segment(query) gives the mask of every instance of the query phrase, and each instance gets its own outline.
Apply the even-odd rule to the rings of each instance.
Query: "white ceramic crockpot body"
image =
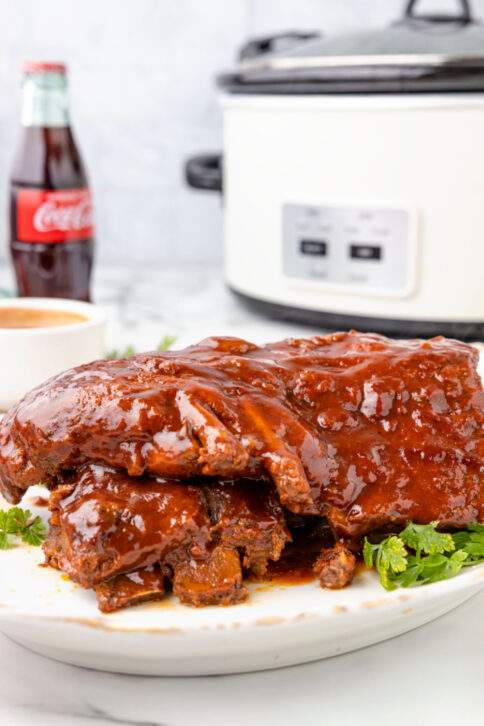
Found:
[[[52,376],[65,370],[103,357],[105,350],[105,314],[101,308],[89,303],[60,299],[38,298],[11,298],[0,300],[0,309],[6,307],[64,311],[80,314],[85,317],[85,321],[60,326],[17,329],[0,328],[0,347],[2,360],[0,367],[0,411],[5,411],[17,402],[29,391]]]
[[[224,112],[225,265],[227,282],[236,291],[259,300],[318,311],[379,318],[446,321],[484,321],[484,94],[457,94],[318,96],[225,95],[222,100]],[[307,236],[329,239],[329,251],[339,259],[330,261],[309,255],[294,262],[287,249]],[[352,243],[382,247],[385,273],[379,276],[377,260],[349,260],[348,252]],[[316,228],[309,218],[315,210]]]

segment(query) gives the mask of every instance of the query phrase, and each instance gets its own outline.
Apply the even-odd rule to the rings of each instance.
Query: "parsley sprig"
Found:
[[[410,522],[399,535],[391,535],[375,545],[365,538],[363,552],[365,563],[368,567],[375,567],[379,575],[382,586],[387,590],[393,590],[399,586],[407,588],[416,585],[421,585],[446,579],[455,575],[464,567],[484,562],[484,524],[469,524],[466,529],[453,534],[438,532],[438,521],[425,525],[418,525]]]
[[[46,535],[45,525],[39,516],[34,517],[29,510],[24,510],[18,507],[14,507],[7,510],[0,510],[0,549],[9,549],[14,545],[15,539],[19,539],[28,544],[36,546],[40,545]]]
[[[161,340],[156,349],[157,352],[161,352],[169,350],[173,346],[177,339],[177,336],[169,335],[165,335]]]
[[[132,344],[128,344],[125,348],[112,350],[106,354],[106,359],[111,360],[133,357],[137,352],[135,348]],[[155,350],[161,352],[169,350],[177,340],[177,336],[165,335],[161,340]]]

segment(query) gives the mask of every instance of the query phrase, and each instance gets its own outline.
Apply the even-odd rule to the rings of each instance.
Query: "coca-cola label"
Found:
[[[19,189],[17,193],[16,206],[17,240],[24,242],[58,243],[89,238],[93,236],[93,215],[91,194],[88,188],[60,190]]]

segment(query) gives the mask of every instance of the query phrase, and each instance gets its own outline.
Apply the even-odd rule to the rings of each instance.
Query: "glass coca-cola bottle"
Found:
[[[88,301],[90,297],[90,283],[94,246],[91,196],[82,160],[70,127],[67,87],[66,67],[59,63],[29,62],[24,65],[22,120],[21,136],[11,173],[10,240],[11,255],[15,270],[19,296],[61,297]]]

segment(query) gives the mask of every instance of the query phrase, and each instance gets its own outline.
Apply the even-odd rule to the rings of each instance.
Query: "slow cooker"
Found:
[[[193,187],[223,190],[225,230],[225,276],[230,289],[246,303],[264,314],[330,328],[355,328],[405,336],[447,335],[467,339],[484,339],[484,27],[473,19],[468,1],[461,0],[456,15],[421,13],[416,0],[410,0],[403,18],[388,28],[331,38],[311,33],[253,40],[244,47],[238,68],[219,76],[224,120],[224,155],[200,155],[187,161],[186,178]]]

